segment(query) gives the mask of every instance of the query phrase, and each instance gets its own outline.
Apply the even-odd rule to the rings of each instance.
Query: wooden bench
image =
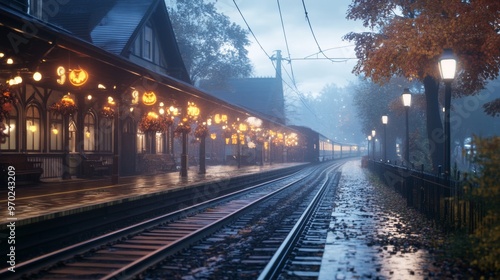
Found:
[[[82,163],[83,165],[83,170],[82,170],[84,177],[92,177],[95,175],[99,175],[101,176],[106,175],[110,175],[111,173],[112,168],[112,164],[106,163],[106,161],[105,160],[97,159],[84,159]]]
[[[171,155],[159,154],[142,154],[139,159],[139,164],[142,172],[149,174],[173,171],[177,170],[177,165],[174,159]]]
[[[8,180],[9,174],[9,166],[13,166],[15,173],[16,181],[28,181],[39,182],[43,171],[41,167],[41,162],[28,161],[28,156],[24,154],[11,154],[7,155],[4,154],[0,155],[0,160],[1,180],[4,182]]]
[[[161,158],[161,168],[159,168],[163,171],[173,171],[177,169],[177,165],[174,159],[171,155],[163,155]]]

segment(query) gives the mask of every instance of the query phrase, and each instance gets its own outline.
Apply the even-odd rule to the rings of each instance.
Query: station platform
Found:
[[[393,189],[382,184],[366,169],[362,168],[360,160],[351,160],[342,166],[342,173],[336,193],[335,206],[332,212],[319,274],[318,280],[372,279],[461,279],[438,266],[434,253],[436,244],[441,244],[444,239],[443,235],[427,220],[417,211],[406,206],[406,201],[397,193]]]
[[[187,177],[181,177],[179,172],[173,172],[160,174],[120,177],[117,184],[112,185],[110,177],[91,179],[46,179],[37,184],[20,184],[15,187],[15,196],[11,196],[10,200],[14,203],[15,210],[14,215],[10,215],[6,208],[0,215],[0,224],[2,228],[11,221],[15,220],[17,227],[58,217],[82,212],[93,209],[123,202],[138,197],[152,196],[156,194],[197,185],[213,181],[218,181],[230,178],[300,165],[304,165],[308,163],[273,163],[272,165],[254,166],[245,166],[240,168],[225,165],[207,166],[206,174],[198,174],[198,167],[190,167]],[[0,193],[0,205],[8,205],[8,188],[1,188]]]

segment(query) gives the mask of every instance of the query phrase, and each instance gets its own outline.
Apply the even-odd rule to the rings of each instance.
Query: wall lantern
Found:
[[[90,138],[91,134],[89,129],[87,127],[86,133],[85,131],[85,136],[88,138]]]
[[[56,126],[53,125],[52,128],[52,132],[55,136],[56,135],[60,132],[59,131]]]
[[[156,94],[152,91],[148,92],[145,92],[142,97],[142,101],[144,105],[151,106],[155,104],[157,100]]]
[[[69,80],[72,85],[76,86],[80,86],[84,85],[87,81],[89,77],[88,74],[88,72],[81,68],[77,69],[70,70],[68,77]]]
[[[35,123],[30,121],[30,125],[28,127],[29,131],[33,132],[32,133],[36,132],[37,129],[35,124],[33,124]]]

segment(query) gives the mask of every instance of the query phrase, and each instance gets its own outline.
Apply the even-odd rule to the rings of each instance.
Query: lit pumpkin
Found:
[[[88,72],[80,68],[78,69],[74,69],[69,72],[68,78],[71,84],[75,86],[81,86],[87,82],[89,75],[88,77]]]
[[[145,92],[142,97],[143,104],[146,105],[150,106],[155,104],[157,100],[155,93],[152,91],[150,92]]]

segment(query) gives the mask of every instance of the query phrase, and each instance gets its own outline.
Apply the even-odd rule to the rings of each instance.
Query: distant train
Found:
[[[289,126],[293,129],[305,136],[304,143],[302,143],[303,155],[304,162],[320,162],[343,158],[360,156],[359,146],[355,144],[338,143],[315,131],[307,127],[299,126]]]

